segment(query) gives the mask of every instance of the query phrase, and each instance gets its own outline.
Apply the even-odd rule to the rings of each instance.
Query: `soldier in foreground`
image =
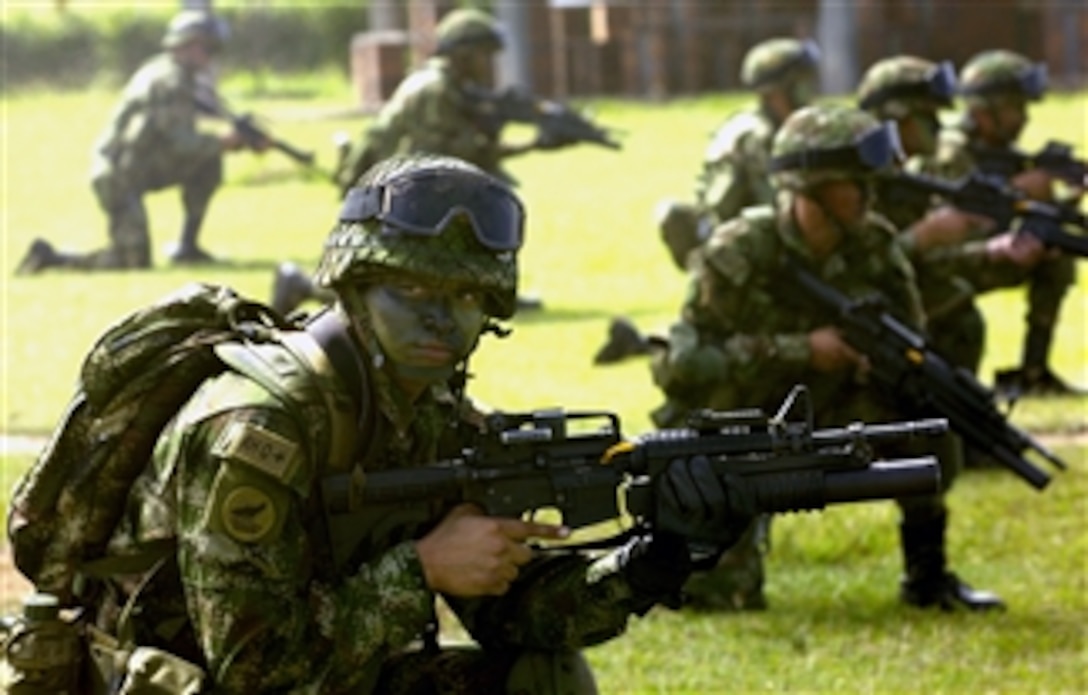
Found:
[[[210,69],[228,34],[222,19],[200,11],[182,11],[170,22],[162,42],[163,51],[144,64],[129,81],[111,121],[95,146],[91,183],[97,200],[108,220],[109,247],[88,253],[61,252],[45,239],[35,239],[16,271],[21,274],[35,273],[52,266],[90,270],[151,268],[152,258],[148,216],[143,200],[145,193],[180,186],[184,215],[180,236],[169,257],[173,264],[204,264],[215,261],[197,242],[211,200],[222,180],[223,154],[251,147],[261,150],[267,143],[249,140],[236,130],[220,135],[197,130],[198,102],[214,105],[219,103]]]
[[[943,132],[936,159],[937,170],[946,177],[955,178],[974,172],[997,176],[1001,173],[986,170],[981,164],[993,151],[1012,150],[1028,121],[1028,105],[1043,98],[1046,88],[1046,67],[1011,51],[996,50],[979,53],[965,64],[960,74],[960,93],[967,107],[959,127]],[[1049,253],[1036,262],[995,264],[987,262],[979,249],[988,243],[986,236],[975,233],[943,248],[940,253],[956,272],[970,281],[978,293],[1027,284],[1028,290],[1027,323],[1019,367],[998,373],[997,387],[1012,397],[1023,394],[1046,395],[1075,393],[1080,392],[1055,375],[1048,362],[1061,306],[1069,289],[1075,282],[1075,258],[1069,254]],[[1031,168],[1008,177],[1008,182],[1035,200],[1055,202],[1056,176],[1042,168]]]
[[[436,30],[436,52],[425,65],[405,78],[368,128],[363,131],[341,163],[335,179],[344,191],[363,171],[383,158],[400,153],[424,152],[454,156],[472,163],[492,175],[513,182],[502,168],[503,160],[535,150],[552,149],[565,143],[546,142],[542,139],[516,144],[505,143],[500,138],[502,121],[482,95],[491,94],[492,68],[495,54],[504,48],[504,39],[498,24],[490,15],[476,9],[456,9],[444,15]],[[308,299],[328,300],[329,296],[313,286],[306,274],[293,263],[284,263],[276,272],[270,305],[286,314]],[[519,309],[539,308],[539,300],[519,297]]]
[[[774,135],[785,119],[796,110],[809,104],[817,88],[819,50],[814,41],[775,37],[755,45],[745,55],[740,75],[742,85],[759,96],[756,104],[729,116],[710,139],[696,186],[694,204],[665,200],[658,205],[656,217],[661,237],[675,265],[682,270],[687,268],[689,254],[706,240],[717,224],[735,218],[744,207],[772,204],[774,195],[768,180],[767,163]],[[607,342],[594,357],[595,364],[610,364],[634,355],[647,354],[649,342],[626,317],[617,317],[610,323]]]
[[[667,403],[653,413],[656,425],[673,426],[697,408],[734,409],[745,403],[773,412],[774,394],[793,382],[809,385],[818,422],[840,424],[854,419],[885,420],[898,417],[897,394],[883,391],[866,382],[866,357],[847,344],[835,326],[835,317],[809,303],[804,293],[784,278],[783,263],[794,262],[854,298],[878,291],[891,311],[907,325],[922,328],[924,316],[911,265],[895,242],[895,231],[884,219],[871,214],[873,175],[891,166],[900,155],[895,129],[854,108],[816,105],[792,114],[776,136],[770,161],[771,181],[777,193],[776,206],[747,209],[737,218],[718,227],[695,259],[691,288],[679,322],[671,327],[666,348],[657,351],[653,360],[654,380],[667,396]],[[946,568],[945,535],[948,514],[943,493],[898,500],[902,513],[900,536],[906,570],[899,595],[906,604],[922,607],[989,609],[1003,606],[997,596],[972,589]],[[761,595],[763,575],[723,563],[716,570],[694,576],[686,589],[698,606],[736,608]],[[945,438],[941,461],[945,488],[954,480],[958,461],[954,439]]]
[[[594,560],[583,554],[550,555],[530,548],[528,540],[565,538],[564,527],[485,515],[472,504],[445,510],[417,536],[403,537],[379,522],[341,563],[331,518],[330,475],[416,468],[440,460],[483,424],[464,395],[469,360],[483,333],[506,334],[498,323],[516,312],[517,258],[524,227],[522,204],[507,185],[459,159],[415,154],[384,160],[349,190],[315,277],[337,299],[303,325],[282,328],[270,341],[221,343],[216,352],[231,368],[203,383],[159,437],[153,460],[134,484],[101,570],[81,591],[94,598],[95,622],[104,632],[161,650],[156,662],[163,678],[184,678],[191,690],[231,693],[594,692],[596,685],[578,649],[619,636],[632,613],[641,615],[661,600],[674,601],[692,566],[686,537],[663,525]],[[680,496],[675,518],[729,527],[729,503],[716,477],[695,488],[700,462],[677,460],[660,479]],[[480,648],[439,648],[433,638],[438,595],[454,608]],[[116,682],[142,674],[108,673]]]

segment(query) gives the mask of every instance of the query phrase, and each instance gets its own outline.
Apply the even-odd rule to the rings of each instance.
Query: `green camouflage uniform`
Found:
[[[500,167],[501,152],[500,141],[501,123],[485,111],[478,100],[468,94],[466,79],[452,70],[450,54],[459,50],[497,51],[503,47],[503,38],[498,25],[490,15],[476,9],[462,8],[447,13],[436,28],[436,55],[402,81],[369,127],[364,131],[340,164],[336,178],[342,190],[349,188],[361,174],[377,161],[396,154],[423,152],[457,157],[509,182],[510,178]]]
[[[424,152],[454,156],[473,163],[494,175],[499,173],[499,134],[480,113],[476,101],[470,98],[451,72],[448,57],[434,56],[421,68],[410,75],[402,82],[354,147],[342,167],[338,179],[341,187],[349,187],[361,172],[380,159],[399,153]]]
[[[659,425],[671,424],[693,409],[703,407],[725,410],[755,407],[772,414],[795,383],[808,385],[816,426],[840,426],[856,420],[879,421],[901,419],[906,415],[895,393],[880,391],[849,370],[827,373],[812,369],[808,334],[816,328],[835,325],[837,316],[803,296],[784,274],[781,263],[790,256],[828,284],[853,297],[880,295],[891,312],[908,326],[924,329],[924,313],[912,266],[897,242],[897,230],[884,218],[871,212],[862,225],[845,230],[842,243],[822,261],[813,257],[791,215],[793,196],[825,181],[868,178],[872,172],[834,169],[788,170],[774,174],[779,208],[749,208],[739,217],[718,227],[694,259],[689,291],[679,321],[670,328],[667,349],[659,351],[652,360],[655,380],[668,399],[653,415]],[[972,590],[945,569],[944,533],[947,514],[943,493],[898,499],[904,517],[900,529],[907,576],[902,586],[904,600],[915,605],[991,607],[997,600]],[[794,113],[779,132],[772,154],[840,147],[876,127],[877,121],[862,112],[838,107],[810,107]],[[762,562],[740,568],[726,564],[690,579],[686,589],[709,607],[738,607],[734,593],[762,586]],[[915,456],[938,451],[944,489],[950,486],[960,465],[959,441],[944,436],[936,446],[921,447],[916,442],[881,449],[881,456]]]
[[[909,200],[894,195],[895,178],[880,178],[877,182],[875,210],[889,220],[899,231],[898,240],[914,268],[934,349],[954,364],[976,372],[981,359],[985,332],[984,318],[974,299],[974,288],[945,263],[937,262],[916,249],[911,227],[929,212],[930,206],[914,197]],[[913,152],[902,168],[910,173],[941,177],[945,174],[937,164],[935,155],[939,134],[938,112],[951,106],[955,88],[955,77],[950,64],[940,64],[912,56],[902,55],[883,59],[872,65],[863,76],[857,91],[859,106],[880,119],[914,119],[916,128],[929,120],[932,128],[930,141],[916,143],[925,151]]]
[[[151,256],[148,218],[143,200],[144,193],[180,185],[187,225],[199,225],[214,193],[222,181],[222,147],[218,136],[197,131],[197,95],[205,101],[216,99],[209,75],[196,72],[179,64],[170,53],[162,53],[145,63],[131,78],[111,121],[96,143],[92,171],[92,184],[99,205],[108,216],[110,247],[81,258],[75,265],[94,268],[149,268]]]
[[[232,369],[204,383],[158,440],[153,463],[134,486],[125,518],[110,544],[110,557],[126,559],[143,574],[149,556],[163,561],[147,575],[118,576],[106,582],[97,622],[110,633],[128,632],[136,644],[158,646],[206,668],[217,692],[383,692],[495,692],[524,654],[564,655],[621,634],[631,613],[645,613],[654,603],[632,588],[617,551],[595,559],[578,554],[541,555],[523,567],[508,593],[496,598],[446,599],[482,650],[419,651],[417,641],[433,624],[435,593],[428,588],[412,538],[378,525],[345,561],[326,525],[323,481],[348,471],[364,481],[366,471],[421,466],[461,451],[469,431],[449,427],[471,414],[439,386],[410,403],[380,366],[382,353],[365,311],[350,319],[338,303],[298,330],[282,331],[271,344],[221,344],[216,352]],[[344,221],[333,231],[317,277],[352,307],[353,288],[397,271],[478,283],[488,316],[507,318],[513,313],[517,268],[512,253],[486,253],[471,233],[385,235],[358,222]],[[388,159],[367,175],[384,183],[424,165],[467,168],[453,159]],[[340,339],[338,352],[328,347],[329,326]],[[177,543],[163,554],[162,541]]]
[[[714,224],[732,219],[745,207],[769,204],[773,201],[773,191],[769,182],[767,165],[772,141],[777,128],[768,115],[757,108],[733,115],[717,130],[706,152],[703,174],[700,178],[696,193],[699,206],[710,214]]]
[[[960,247],[935,250],[934,261],[947,265],[950,271],[967,279],[978,294],[998,289],[1028,285],[1028,305],[1025,317],[1027,324],[1020,365],[1027,372],[1048,373],[1048,356],[1062,302],[1076,279],[1076,258],[1069,254],[1047,257],[1033,267],[1025,268],[1010,262],[991,262],[987,255],[985,235],[980,233]],[[1009,85],[1015,85],[1015,74],[1033,68],[1027,59],[1007,51],[991,51],[977,55],[964,68],[961,81],[970,101],[984,108],[988,99],[1008,94],[1019,95],[1024,93],[1016,86],[974,94],[971,88],[988,81],[1007,80]],[[957,178],[979,170],[972,153],[981,143],[969,118],[965,118],[959,126],[943,131],[935,162],[935,171],[948,178]],[[1041,94],[1023,94],[1027,100],[1041,98]]]
[[[696,183],[694,205],[666,201],[659,210],[661,235],[676,265],[684,269],[692,248],[705,241],[717,224],[735,218],[744,207],[772,204],[773,190],[769,183],[767,164],[773,139],[779,125],[762,103],[758,106],[732,114],[715,132],[704,154],[702,169]],[[804,107],[809,101],[818,53],[813,42],[793,39],[777,38],[761,42],[748,51],[743,62],[740,77],[744,87],[761,94],[775,89],[786,93],[794,108]]]

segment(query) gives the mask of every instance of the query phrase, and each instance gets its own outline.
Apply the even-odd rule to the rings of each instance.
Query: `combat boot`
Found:
[[[315,296],[315,288],[312,279],[295,264],[290,262],[283,262],[276,269],[272,291],[270,306],[284,317],[296,309],[305,301]]]
[[[36,238],[31,244],[15,271],[17,275],[28,275],[35,274],[52,267],[62,267],[69,264],[67,256],[59,252],[47,241],[41,238]]]
[[[597,351],[592,362],[599,365],[616,363],[628,357],[648,354],[650,350],[650,343],[637,329],[633,323],[625,317],[617,317],[612,319],[609,325],[607,342]]]
[[[922,608],[936,608],[946,611],[965,609],[974,611],[1003,610],[1006,606],[997,595],[987,591],[977,590],[962,581],[953,573],[947,570],[945,552],[945,531],[947,523],[947,514],[941,514],[929,519],[904,521],[900,526],[900,536],[906,572],[900,588],[900,598],[906,604]]]
[[[1047,397],[1056,396],[1088,396],[1088,390],[1070,384],[1059,377],[1046,366],[1037,366],[997,371],[995,381],[995,391],[1003,400],[1012,402],[1023,396]]]
[[[177,265],[206,265],[216,263],[217,259],[198,245],[197,240],[202,224],[203,216],[192,216],[185,219],[178,243],[172,247],[168,247],[166,254],[172,264]]]

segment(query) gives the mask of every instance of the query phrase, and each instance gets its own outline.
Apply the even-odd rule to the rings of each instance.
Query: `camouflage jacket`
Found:
[[[476,101],[469,97],[453,75],[447,57],[436,56],[403,80],[355,145],[341,167],[340,186],[348,186],[352,182],[343,180],[345,176],[357,176],[374,162],[396,154],[423,152],[453,156],[463,159],[494,175],[499,175],[500,146],[499,133],[494,127],[494,121],[481,115]]]
[[[93,170],[94,177],[108,175],[123,178],[128,186],[151,191],[179,178],[184,171],[221,154],[222,146],[217,136],[197,130],[197,96],[212,103],[217,99],[210,74],[192,70],[181,65],[168,53],[162,53],[149,60],[131,77],[110,122],[96,143]]]
[[[355,393],[317,345],[286,333],[282,344],[230,346],[219,353],[234,368],[203,384],[159,439],[153,465],[135,485],[124,524],[115,532],[110,551],[115,556],[135,557],[162,539],[176,539],[176,553],[167,556],[168,567],[140,592],[148,597],[171,595],[153,586],[176,575],[186,602],[137,600],[137,639],[149,637],[181,655],[205,665],[219,692],[371,692],[386,658],[406,648],[433,620],[435,595],[427,585],[412,541],[391,542],[353,567],[333,568],[331,542],[323,520],[322,478],[336,472],[342,458],[334,412],[349,415],[347,431],[362,429],[370,434],[349,447],[348,468],[411,467],[436,460],[440,437],[451,418],[448,404],[427,393],[414,404],[402,403],[382,373],[369,368],[366,393]],[[507,596],[478,600],[448,600],[458,611],[464,625],[482,646],[577,647],[605,640],[622,632],[631,611],[631,588],[608,564],[608,556],[594,562],[577,555],[541,558],[526,567]],[[354,428],[360,400],[377,408],[374,428]]]
[[[776,128],[770,119],[760,110],[752,109],[735,113],[721,125],[712,138],[705,154],[702,172],[697,183],[696,197],[700,208],[711,215],[716,222],[731,220],[745,207],[773,203],[773,191],[768,180],[768,166],[771,147]]]
[[[799,382],[809,385],[818,420],[829,423],[890,416],[889,394],[877,394],[849,373],[826,374],[811,369],[808,333],[818,327],[834,325],[835,318],[803,297],[783,275],[781,264],[788,254],[830,284],[849,295],[859,297],[878,293],[886,299],[888,307],[909,325],[921,326],[924,319],[912,268],[895,241],[895,229],[881,217],[872,214],[862,233],[850,235],[832,255],[820,262],[812,257],[791,218],[768,207],[746,209],[741,216],[718,227],[706,244],[692,272],[691,287],[679,322],[671,326],[665,366],[667,378],[658,380],[670,396],[689,407],[737,408],[758,407],[772,413],[791,387]]]
[[[987,261],[984,245],[974,243],[950,249],[943,249],[921,253],[915,246],[911,227],[930,211],[930,206],[911,204],[883,194],[879,188],[874,210],[890,221],[900,231],[897,236],[898,244],[913,266],[927,316],[941,315],[951,307],[958,307],[973,301],[974,288],[960,273],[962,265],[967,262],[982,264]],[[914,156],[907,161],[904,168],[909,172],[945,178],[946,172],[933,157]],[[981,230],[973,236],[983,237]],[[895,185],[881,182],[882,186]]]

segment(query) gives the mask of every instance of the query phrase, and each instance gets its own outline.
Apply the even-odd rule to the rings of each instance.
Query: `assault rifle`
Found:
[[[834,313],[848,343],[868,358],[871,366],[870,378],[886,387],[919,411],[934,412],[947,419],[952,429],[974,447],[990,455],[1040,491],[1049,483],[1050,477],[1024,457],[1024,451],[1034,451],[1057,468],[1065,470],[1067,464],[1030,436],[1012,425],[994,405],[994,394],[977,380],[970,371],[952,366],[941,356],[932,350],[923,337],[888,313],[880,297],[852,299],[804,269],[797,261],[790,259],[785,262],[786,273],[806,297]]]
[[[1030,169],[1042,169],[1074,186],[1082,188],[1088,187],[1088,162],[1073,155],[1072,145],[1052,140],[1046,143],[1037,153],[1031,154],[1015,148],[972,147],[970,151],[980,171],[1007,179]]]
[[[1015,219],[1021,219],[1020,231],[1033,235],[1044,245],[1081,257],[1088,257],[1088,236],[1065,231],[1065,227],[1076,227],[1083,231],[1088,230],[1088,217],[1069,206],[1054,205],[1032,200],[996,176],[974,173],[955,181],[949,181],[926,175],[902,172],[881,177],[879,196],[891,204],[903,203],[920,209],[926,207],[934,196],[941,198],[961,210],[988,218],[1002,231],[1008,229]]]
[[[427,466],[329,477],[322,483],[337,564],[351,562],[382,546],[413,538],[440,520],[445,511],[461,502],[475,503],[493,516],[518,517],[545,509],[557,509],[572,530],[625,517],[631,522],[628,530],[574,548],[609,547],[652,527],[655,516],[655,480],[674,459],[706,455],[740,507],[757,514],[820,509],[831,504],[933,493],[939,489],[939,468],[934,457],[873,461],[872,443],[940,434],[947,431],[947,421],[937,419],[881,424],[856,423],[842,428],[813,430],[811,406],[805,421],[789,422],[784,418],[801,398],[808,404],[807,390],[798,385],[773,419],[756,410],[695,413],[686,429],[660,430],[628,441],[621,434],[619,417],[610,412],[548,410],[490,415],[485,434],[457,457]]]
[[[266,130],[260,127],[252,114],[236,114],[218,101],[214,102],[197,97],[196,102],[198,110],[203,113],[229,121],[242,138],[248,148],[255,149],[264,141],[270,148],[281,152],[297,163],[307,167],[315,167],[315,156],[313,152],[304,151],[279,138],[274,137]]]
[[[613,136],[613,131],[598,125],[578,111],[561,102],[541,99],[515,88],[498,91],[468,86],[465,91],[475,103],[487,129],[497,133],[506,123],[513,122],[532,124],[537,127],[537,146],[554,149],[585,143],[595,144],[617,151],[623,147]]]

